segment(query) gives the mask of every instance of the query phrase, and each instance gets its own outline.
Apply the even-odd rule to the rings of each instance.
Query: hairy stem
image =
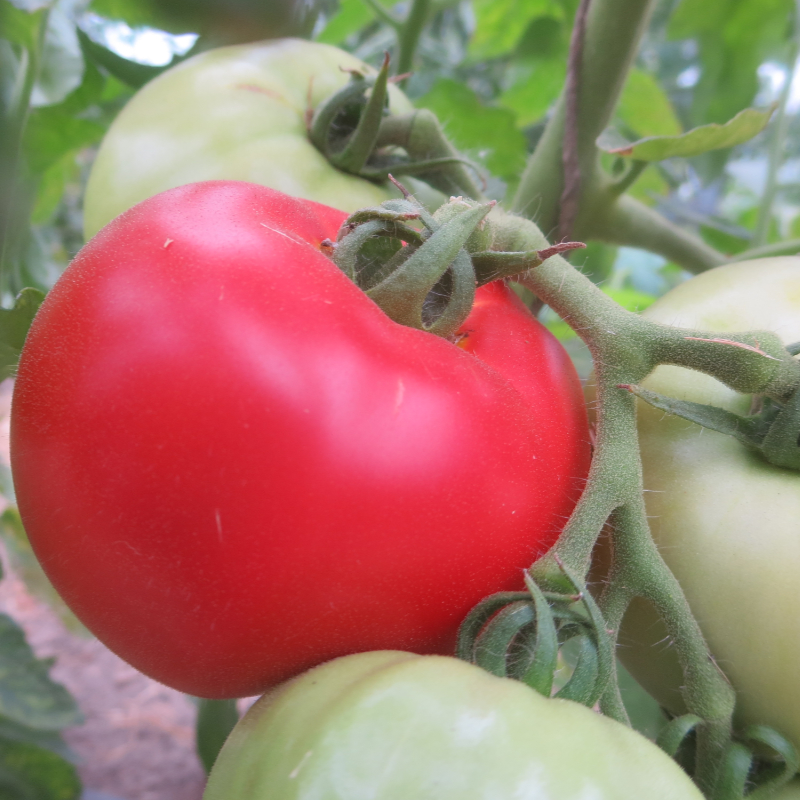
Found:
[[[596,168],[597,156],[596,139],[610,120],[655,2],[651,0],[593,0],[587,16],[580,72],[580,93],[578,123],[578,152],[582,175],[590,175]],[[560,199],[564,185],[561,155],[563,148],[565,120],[565,99],[563,93],[542,136],[526,167],[513,203],[513,210],[526,216],[535,216],[541,228],[547,232],[555,231],[558,221]]]

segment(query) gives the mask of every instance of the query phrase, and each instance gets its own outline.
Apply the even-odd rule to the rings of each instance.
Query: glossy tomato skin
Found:
[[[376,205],[394,195],[391,189],[335,169],[310,141],[307,130],[308,113],[348,83],[350,68],[371,76],[376,71],[350,54],[331,46],[293,38],[222,48],[202,53],[163,73],[140,90],[115,119],[104,139],[91,172],[84,201],[84,228],[87,240],[118,214],[153,195],[190,182],[221,179],[249,181],[348,211]],[[414,110],[410,102],[396,86],[389,87],[390,109],[399,115]]]
[[[775,727],[800,747],[800,582],[800,473],[772,465],[733,439],[639,404],[639,428],[643,459],[645,496],[652,532],[663,556],[681,584],[715,658],[737,691],[737,722],[741,725],[761,723]],[[719,267],[678,286],[645,312],[646,317],[668,324],[719,331],[772,330],[787,344],[800,340],[800,257],[763,259]],[[622,629],[620,656],[637,678],[670,710],[681,714],[683,707],[679,689],[683,682],[674,649],[668,646],[665,631],[646,604],[637,601],[629,611]],[[751,398],[737,394],[709,376],[677,367],[661,366],[644,382],[648,388],[674,397],[715,405],[743,415],[749,412]]]
[[[651,742],[629,728],[571,701],[545,698],[518,681],[495,677],[475,666],[450,658],[393,652],[372,652],[341,658],[310,671],[258,701],[236,727],[221,752],[209,778],[204,800],[296,800],[313,797],[317,800],[508,800],[512,799],[587,800],[594,797],[621,800],[701,800],[702,795],[679,766]]]
[[[480,293],[475,323],[462,346],[394,323],[319,251],[319,241],[334,234],[345,214],[247,183],[213,182],[174,189],[139,205],[112,223],[88,244],[56,284],[32,326],[19,367],[12,412],[12,465],[20,511],[34,549],[55,586],[82,621],[109,647],[146,674],[196,696],[248,696],[330,658],[367,649],[400,648],[428,653],[450,651],[457,625],[474,603],[493,591],[520,588],[522,571],[553,542],[581,491],[590,458],[586,422],[575,373],[565,353],[501,283]]]

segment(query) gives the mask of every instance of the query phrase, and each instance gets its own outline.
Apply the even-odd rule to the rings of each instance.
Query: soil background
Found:
[[[9,615],[25,629],[29,642],[39,658],[53,657],[57,660],[50,673],[52,678],[67,687],[77,701],[85,719],[84,724],[64,731],[64,738],[77,757],[77,767],[85,788],[82,800],[201,800],[206,777],[194,750],[195,705],[190,698],[147,678],[117,657],[96,639],[70,633],[51,609],[30,594],[21,580],[8,569],[8,560],[2,552],[5,576],[0,582],[0,611]]]

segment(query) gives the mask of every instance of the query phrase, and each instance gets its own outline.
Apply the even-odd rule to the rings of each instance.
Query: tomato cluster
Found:
[[[655,747],[618,724],[566,701],[546,700],[520,683],[495,678],[455,660],[422,655],[452,653],[457,627],[473,605],[490,593],[523,589],[523,571],[553,544],[581,494],[590,467],[589,433],[580,384],[566,352],[502,281],[479,288],[472,312],[452,341],[393,323],[324,253],[350,211],[388,198],[389,189],[333,169],[307,138],[309,112],[366,65],[332,47],[293,40],[213,50],[186,62],[149,84],[118,117],[100,151],[86,197],[86,230],[93,237],[48,296],[32,327],[19,365],[11,430],[12,463],[21,516],[42,566],[73,611],[109,647],[142,671],[182,691],[208,698],[247,696],[287,683],[254,706],[225,746],[206,798],[363,798],[445,800],[450,797],[700,798],[690,780]],[[768,465],[735,441],[644,407],[639,416],[647,506],[663,556],[682,584],[720,666],[740,694],[737,723],[770,723],[800,744],[800,696],[793,670],[800,659],[800,627],[780,609],[797,607],[799,487],[797,472]],[[775,259],[716,269],[676,289],[647,313],[660,323],[718,330],[773,329],[788,342],[800,339],[800,259]],[[671,652],[658,650],[665,633],[645,603],[634,603],[624,621],[622,658],[667,709],[680,715],[682,674]],[[750,401],[702,374],[661,366],[646,385],[668,395],[744,412]],[[166,12],[212,14],[214,5],[173,2]],[[410,101],[392,87],[391,109],[410,112]]]

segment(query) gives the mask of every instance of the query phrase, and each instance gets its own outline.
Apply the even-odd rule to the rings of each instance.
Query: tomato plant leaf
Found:
[[[17,297],[13,309],[0,309],[0,380],[10,376],[16,365],[30,325],[45,295],[39,290],[31,288],[26,288]]]
[[[475,93],[462,83],[447,79],[439,79],[427,94],[418,99],[417,106],[432,110],[439,118],[451,139],[458,148],[481,161],[495,175],[506,180],[513,180],[524,167],[527,145],[524,134],[517,128],[515,114],[508,109],[483,104]]]
[[[68,14],[61,4],[54,4],[48,16],[39,70],[31,101],[33,106],[44,106],[59,103],[82,83],[84,69],[84,61],[76,33],[76,27]]]
[[[81,792],[81,784],[74,766],[55,753],[34,745],[20,742],[0,739],[0,799],[5,800],[75,800]]]
[[[470,54],[477,59],[484,59],[496,57],[508,53],[519,43],[532,20],[541,16],[549,16],[561,20],[564,16],[563,4],[554,0],[474,0],[473,7],[476,17],[475,33],[469,45]]]
[[[39,28],[44,17],[44,11],[40,9],[34,11],[20,8],[7,0],[0,0],[0,28],[3,38],[14,44],[30,49],[34,46],[39,33]]]
[[[198,699],[198,710],[196,728],[196,746],[198,755],[206,772],[209,773],[223,745],[238,721],[239,716],[235,700],[220,700]]]
[[[366,25],[374,17],[374,13],[363,0],[341,0],[338,11],[329,21],[324,29],[316,39],[320,42],[337,45],[342,43],[350,36]]]
[[[27,641],[21,628],[7,615],[0,614],[0,714],[14,721],[42,730],[57,730],[81,722],[81,715],[73,699],[65,687],[51,680],[49,676],[50,662],[36,658]]]
[[[139,88],[171,66],[179,62],[179,57],[174,58],[167,66],[155,66],[128,60],[93,40],[84,32],[78,29],[78,36],[82,50],[86,58],[105,68],[110,73],[124,83],[134,88]]]
[[[74,116],[57,107],[36,109],[30,115],[25,138],[25,148],[29,167],[35,173],[43,172],[58,161],[66,153],[98,142],[105,132],[105,126],[98,122]]]
[[[640,136],[673,136],[682,134],[682,128],[670,99],[659,83],[655,76],[635,67],[629,74],[616,113],[621,122]]]
[[[774,110],[774,106],[765,111],[760,111],[751,108],[743,110],[725,124],[713,123],[695,128],[683,134],[670,136],[651,136],[632,142],[626,141],[616,130],[608,129],[598,137],[597,144],[601,150],[631,159],[652,162],[674,157],[690,157],[718,149],[729,148],[750,140],[765,128]]]
[[[64,740],[60,733],[53,731],[36,729],[29,726],[23,725],[8,718],[0,716],[0,741],[15,742],[31,745],[48,750],[67,760],[72,760],[76,757]]]

